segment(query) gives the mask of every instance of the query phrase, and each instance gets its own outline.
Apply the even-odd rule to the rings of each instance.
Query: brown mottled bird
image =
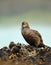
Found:
[[[32,46],[37,47],[44,47],[43,41],[41,36],[39,32],[35,30],[31,29],[30,28],[28,23],[24,21],[23,23],[22,21],[22,28],[21,32],[24,38],[27,42],[29,44]]]

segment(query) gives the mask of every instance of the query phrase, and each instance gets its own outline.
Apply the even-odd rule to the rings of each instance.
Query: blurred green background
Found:
[[[51,0],[0,0],[0,48],[4,46],[8,46],[11,41],[14,41],[15,43],[19,42],[27,44],[27,43],[24,39],[21,34],[21,24],[23,21],[27,21],[32,29],[36,29],[37,30],[41,33],[44,43],[45,44],[49,46],[51,46]]]

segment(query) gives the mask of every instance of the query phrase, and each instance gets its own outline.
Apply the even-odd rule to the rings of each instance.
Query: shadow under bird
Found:
[[[22,28],[21,32],[24,38],[27,42],[29,44],[32,46],[37,47],[44,47],[43,41],[40,33],[37,31],[30,28],[28,23],[24,21],[23,23],[22,21]]]

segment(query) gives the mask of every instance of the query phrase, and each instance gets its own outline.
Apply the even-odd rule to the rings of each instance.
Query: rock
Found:
[[[0,64],[3,65],[51,65],[51,48],[47,46],[43,47],[38,48],[40,47],[36,48],[38,47],[33,47],[29,45],[21,44],[17,44],[11,48],[5,47],[1,48],[0,51]]]
[[[20,46],[13,46],[11,50],[12,53],[19,53],[21,48]]]
[[[11,49],[13,47],[17,45],[13,42],[10,42],[9,48]]]

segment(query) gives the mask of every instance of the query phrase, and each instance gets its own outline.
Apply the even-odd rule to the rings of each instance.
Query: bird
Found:
[[[28,23],[29,22],[23,21],[21,27],[21,33],[25,40],[28,44],[34,47],[44,47],[44,46],[41,34],[36,30],[31,29]]]

